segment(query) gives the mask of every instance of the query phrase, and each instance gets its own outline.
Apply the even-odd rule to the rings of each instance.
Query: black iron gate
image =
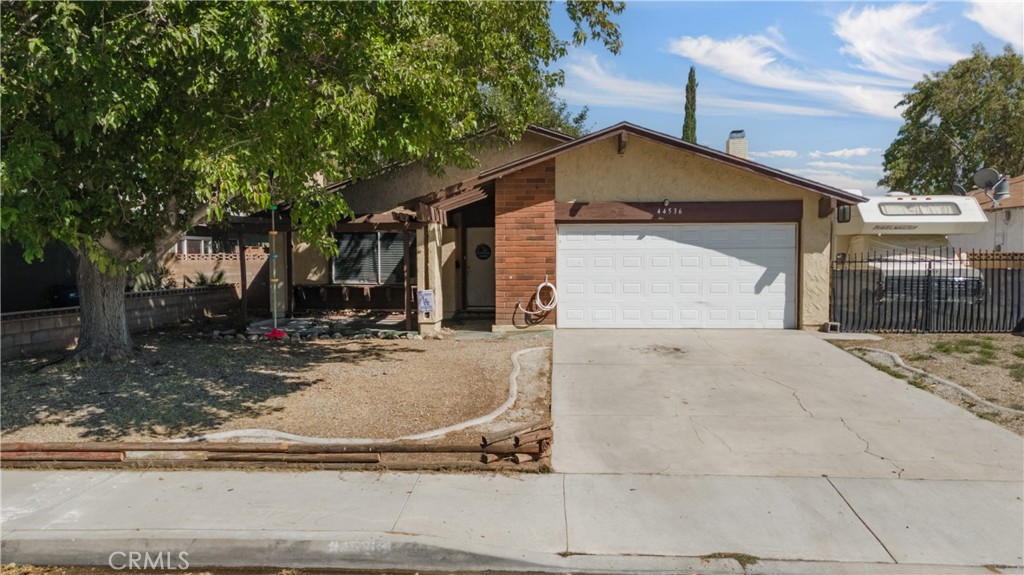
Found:
[[[832,263],[830,321],[838,323],[843,332],[881,331],[902,332],[1011,332],[1024,320],[1024,253],[967,252],[950,249],[923,249],[840,256]]]

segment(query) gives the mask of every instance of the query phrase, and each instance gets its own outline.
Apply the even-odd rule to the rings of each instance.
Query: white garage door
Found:
[[[791,328],[796,326],[796,224],[709,224],[705,225],[597,224],[559,225],[557,250],[558,326],[562,328]]]

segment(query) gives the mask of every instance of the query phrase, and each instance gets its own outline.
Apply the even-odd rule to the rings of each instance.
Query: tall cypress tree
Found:
[[[688,81],[686,87],[685,114],[683,126],[682,140],[692,143],[696,143],[696,92],[698,84],[696,80],[695,68],[691,66],[689,72]]]

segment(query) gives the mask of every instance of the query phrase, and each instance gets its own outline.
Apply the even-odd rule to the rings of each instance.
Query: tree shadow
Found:
[[[271,401],[294,394],[309,386],[324,382],[302,374],[317,365],[329,363],[356,364],[363,362],[400,360],[393,355],[422,352],[415,349],[393,347],[377,340],[332,340],[326,343],[213,341],[185,338],[182,329],[136,336],[138,347],[130,362],[77,364],[69,362],[45,363],[46,357],[8,362],[4,366],[3,391],[0,401],[0,429],[5,434],[30,426],[54,424],[83,429],[79,434],[83,439],[108,441],[143,435],[159,439],[189,436],[213,430],[232,420],[267,415],[283,409]]]

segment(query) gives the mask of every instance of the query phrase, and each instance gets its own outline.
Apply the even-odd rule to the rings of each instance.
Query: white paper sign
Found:
[[[420,290],[417,295],[418,307],[419,312],[424,313],[430,313],[434,312],[434,292],[431,288],[426,290]]]

